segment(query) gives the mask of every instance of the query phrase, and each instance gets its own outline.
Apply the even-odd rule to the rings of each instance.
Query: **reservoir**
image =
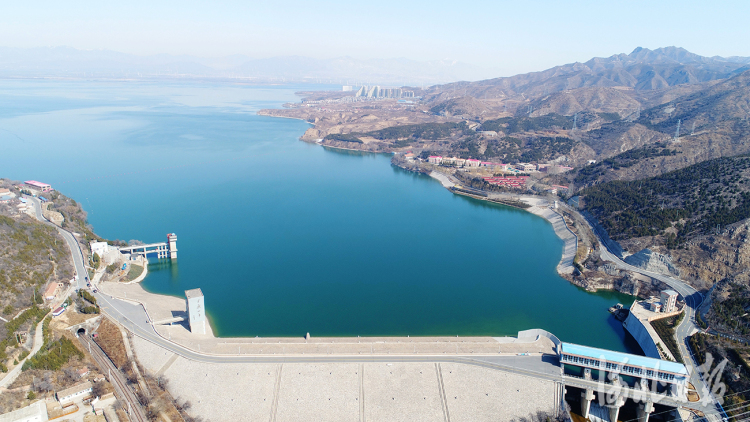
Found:
[[[109,239],[161,242],[169,231],[179,236],[178,261],[153,261],[142,287],[152,292],[183,297],[184,290],[201,287],[214,333],[219,336],[343,336],[514,335],[522,329],[544,328],[566,341],[624,351],[638,351],[637,346],[606,309],[618,302],[629,305],[632,297],[610,292],[593,294],[573,286],[554,272],[563,246],[548,222],[527,212],[453,195],[430,177],[408,173],[390,165],[390,156],[329,149],[297,140],[310,125],[303,121],[257,116],[257,110],[299,100],[295,91],[339,88],[320,86],[258,86],[224,83],[211,83],[1,80],[0,85],[0,176],[20,180],[37,179],[82,203],[97,234]]]

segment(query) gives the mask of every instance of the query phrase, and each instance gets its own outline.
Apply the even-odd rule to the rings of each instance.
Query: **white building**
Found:
[[[91,242],[90,244],[92,255],[95,254],[99,255],[100,258],[105,257],[103,256],[107,253],[108,247],[109,245],[105,242]]]
[[[429,156],[428,158],[428,162],[432,164],[441,164],[443,160],[443,157],[441,156]]]
[[[44,400],[41,400],[26,407],[1,415],[0,416],[0,422],[47,422],[48,418],[47,407]]]
[[[661,292],[661,296],[662,312],[668,313],[669,312],[674,312],[678,295],[674,290],[666,290]]]
[[[91,382],[87,381],[82,383],[77,384],[67,389],[57,392],[57,399],[64,407],[69,404],[76,400],[80,399],[82,400],[92,395],[93,387]]]
[[[198,288],[185,291],[190,328],[190,331],[194,333],[205,334],[205,320],[204,297],[202,291]]]
[[[521,171],[526,172],[534,171],[536,170],[536,166],[534,164],[526,163],[516,163],[515,168]]]
[[[472,159],[468,159],[465,161],[465,165],[468,167],[479,167],[481,163],[481,161],[480,160]]]

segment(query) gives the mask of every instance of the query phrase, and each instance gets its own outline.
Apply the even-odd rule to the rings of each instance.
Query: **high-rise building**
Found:
[[[678,293],[673,290],[666,290],[661,292],[661,296],[662,312],[671,312],[675,310]]]

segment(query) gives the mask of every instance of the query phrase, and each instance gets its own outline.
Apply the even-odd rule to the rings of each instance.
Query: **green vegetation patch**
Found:
[[[713,326],[720,331],[729,332],[735,335],[740,335],[744,336],[750,334],[750,315],[748,315],[748,309],[750,309],[750,291],[746,285],[740,284],[731,284],[726,300],[717,299],[712,301],[710,311],[708,315]]]
[[[690,236],[707,233],[750,217],[750,159],[746,156],[713,159],[655,177],[633,181],[613,181],[586,188],[579,193],[585,197],[585,207],[596,216],[613,239],[617,239],[664,234],[664,230],[673,227],[677,233],[667,234],[667,247],[676,248]]]
[[[522,162],[539,162],[556,158],[562,155],[568,154],[576,143],[573,139],[565,137],[539,137],[530,139],[526,144],[523,152],[518,159]]]
[[[678,362],[684,363],[683,358],[679,350],[677,342],[674,333],[676,328],[680,323],[684,317],[684,313],[672,317],[664,318],[652,321],[650,323],[668,349]]]
[[[54,370],[58,370],[72,358],[77,356],[80,360],[84,358],[83,352],[79,350],[71,340],[66,337],[61,338],[46,345],[46,348],[27,360],[23,366],[23,370],[33,369]]]
[[[617,170],[630,167],[644,160],[652,158],[677,155],[678,151],[667,148],[665,143],[656,143],[651,146],[645,146],[641,148],[632,149],[617,155],[600,161],[594,164],[588,165],[580,169],[574,181],[579,185],[587,185],[596,181],[610,170]]]
[[[600,112],[602,113],[597,113],[598,116],[603,119],[610,122],[620,120],[621,118],[622,117],[618,113],[614,112],[610,113],[604,112]]]
[[[78,290],[78,298],[79,296],[78,304],[78,308],[80,313],[87,314],[99,314],[100,310],[95,297],[85,290]]]
[[[345,142],[356,143],[362,143],[364,142],[354,134],[329,134],[324,138],[325,140]]]
[[[508,117],[486,121],[482,123],[482,130],[491,131],[502,131],[509,134],[514,133],[543,130],[556,129],[561,129],[565,130],[573,128],[574,116],[563,116],[555,113],[551,113],[540,117]]]
[[[130,268],[127,277],[128,281],[132,281],[139,277],[143,272],[144,271],[144,267],[137,265],[130,264]]]
[[[379,140],[406,139],[404,138],[415,139],[434,140],[443,139],[459,135],[469,135],[475,133],[468,128],[465,122],[457,123],[428,123],[413,125],[396,126],[362,134],[364,136],[372,137]]]
[[[33,336],[33,331],[36,326],[49,311],[48,309],[39,307],[35,305],[20,314],[17,318],[11,320],[4,325],[5,332],[5,336],[0,342],[0,361],[4,361],[8,358],[7,351],[8,347],[12,347],[17,345],[16,333],[20,331],[22,327],[29,326],[28,330]]]

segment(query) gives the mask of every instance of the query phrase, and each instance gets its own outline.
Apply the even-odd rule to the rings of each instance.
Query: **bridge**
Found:
[[[121,254],[141,254],[146,257],[150,254],[156,254],[158,258],[165,258],[176,259],[177,257],[176,234],[170,232],[167,236],[167,242],[156,243],[123,247],[118,248]]]
[[[184,316],[177,316],[175,317],[169,318],[155,321],[154,320],[153,325],[170,325],[174,323],[179,322],[185,321],[188,319]]]

